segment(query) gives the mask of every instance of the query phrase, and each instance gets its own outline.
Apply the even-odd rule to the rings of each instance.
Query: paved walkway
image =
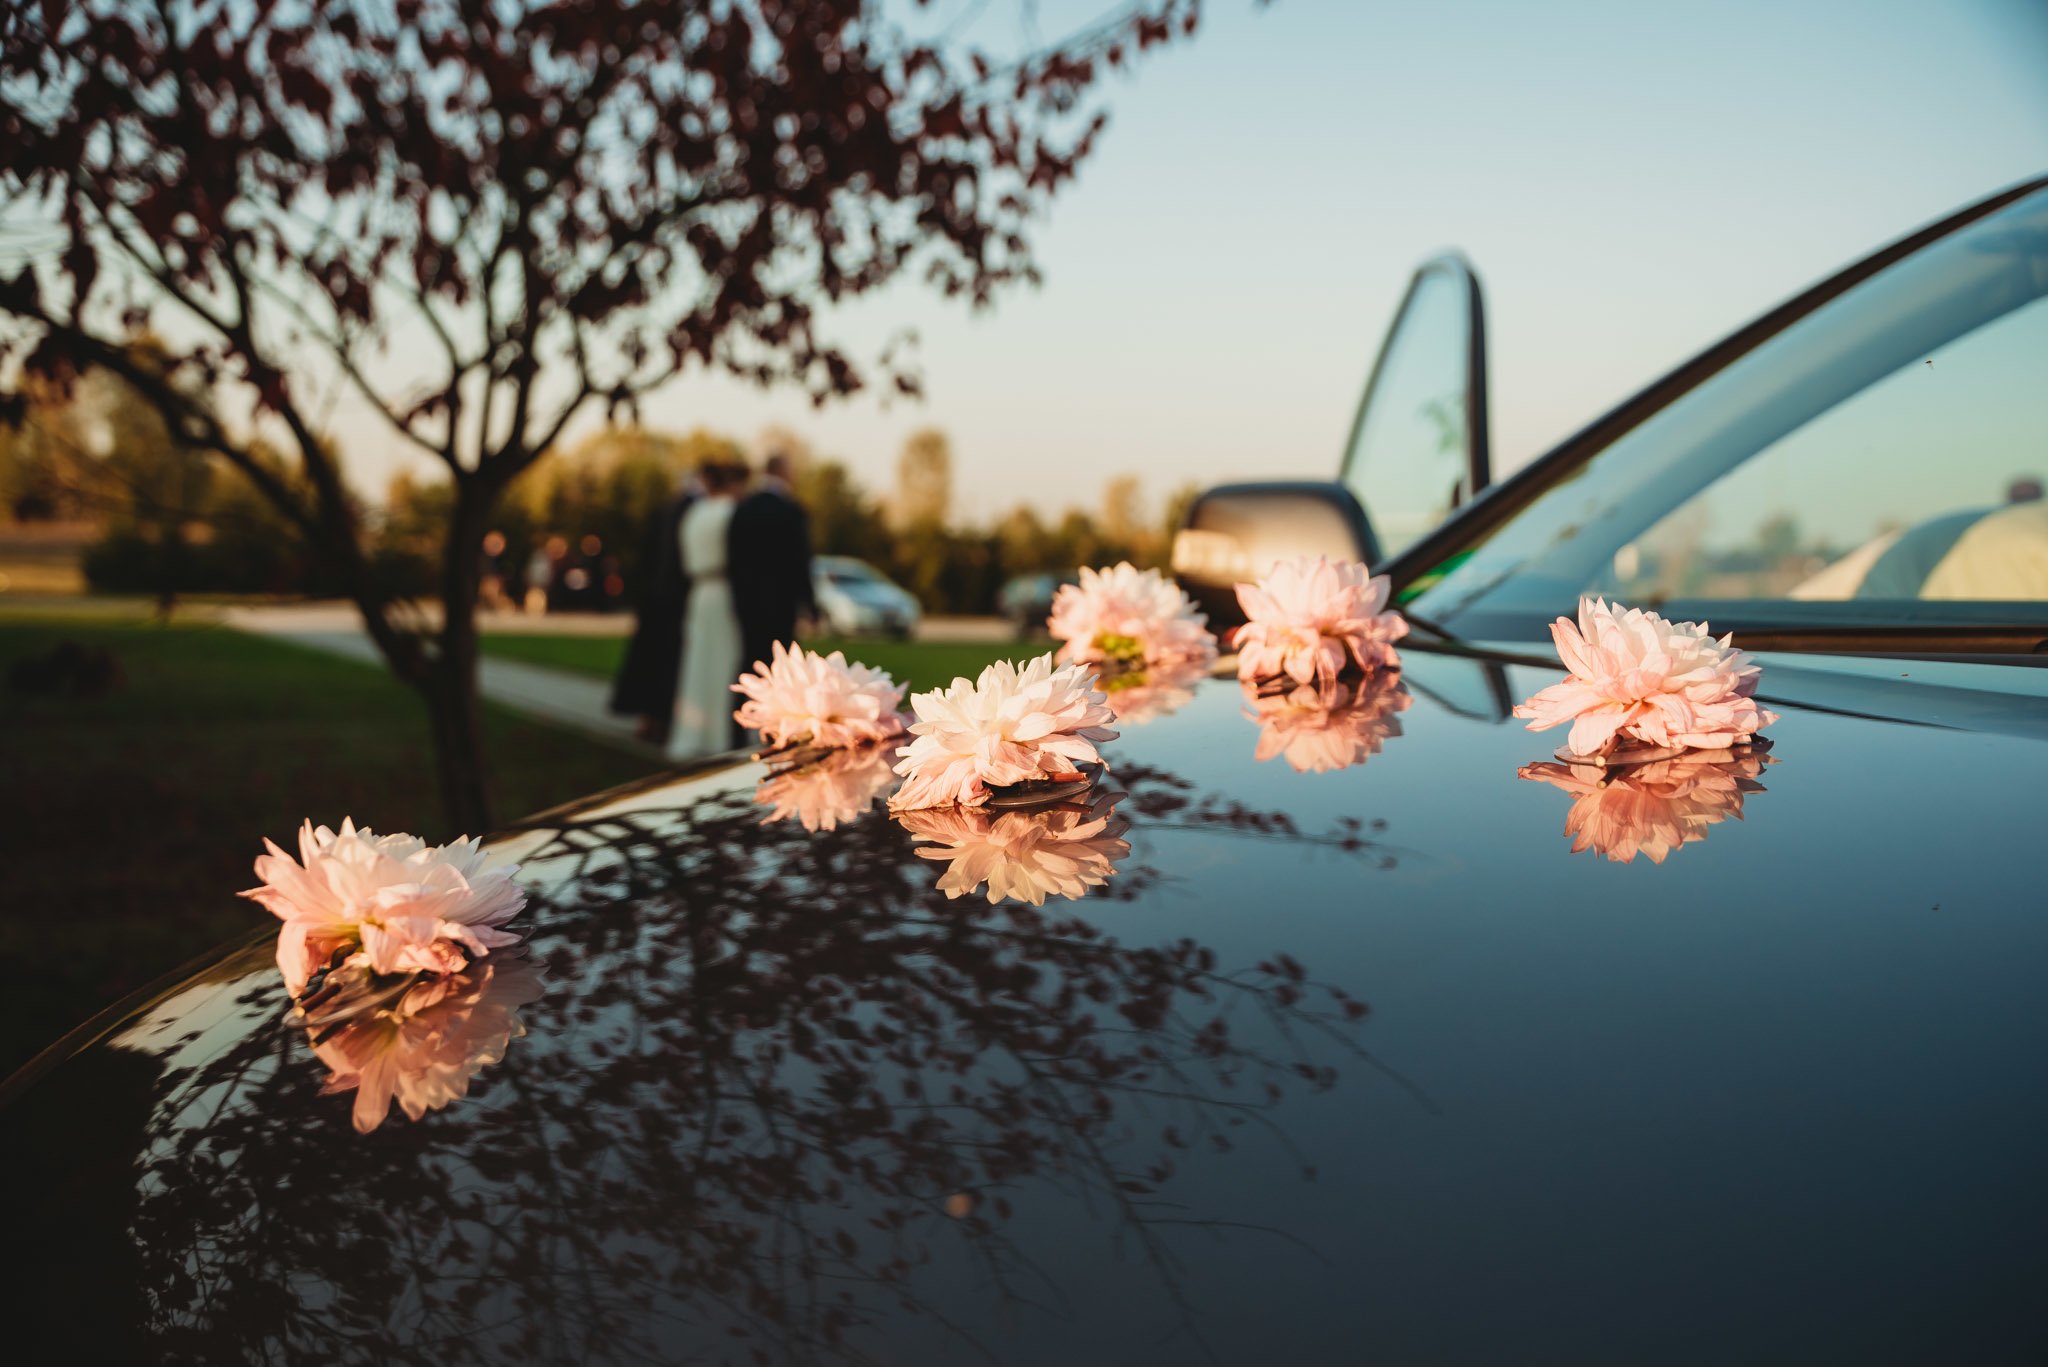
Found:
[[[356,608],[349,602],[332,600],[274,605],[232,605],[221,608],[223,619],[240,629],[268,635],[362,635],[361,619]],[[569,613],[529,615],[515,612],[477,614],[481,634],[589,636],[625,636],[633,627],[632,614]],[[421,604],[423,618],[428,626],[438,628],[440,616],[438,603]]]
[[[610,684],[592,677],[484,655],[479,662],[479,688],[484,697],[518,711],[585,733],[641,756],[660,759],[663,752],[633,735],[633,720],[614,715],[606,707]],[[360,617],[351,605],[325,603],[279,607],[223,607],[220,620],[233,628],[383,667],[383,660],[362,628]],[[565,622],[573,619],[559,617],[516,620]]]
[[[642,756],[661,759],[662,751],[634,736],[634,720],[613,715],[606,707],[610,683],[589,676],[485,655],[479,661],[479,688],[484,697],[520,712],[582,732]],[[383,664],[353,605],[341,601],[270,606],[231,605],[218,608],[219,618],[230,627],[379,666]],[[632,627],[631,614],[548,614],[535,616],[509,613],[478,616],[483,634],[625,635]],[[1012,628],[1000,618],[927,618],[918,639],[937,641],[1011,640]]]
[[[338,600],[270,606],[230,606],[222,609],[223,618],[239,628],[265,634],[360,634],[360,619],[353,605]],[[561,613],[530,616],[519,612],[479,613],[479,631],[485,635],[626,636],[635,622],[631,613]],[[919,641],[1007,641],[1014,638],[1014,629],[1003,617],[937,616],[924,619],[916,636]],[[424,612],[429,623],[438,625],[438,604],[426,604]]]

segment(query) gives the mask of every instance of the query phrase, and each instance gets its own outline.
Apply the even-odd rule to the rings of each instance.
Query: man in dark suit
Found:
[[[798,620],[815,616],[808,517],[790,485],[791,469],[788,458],[780,453],[768,457],[757,489],[742,500],[733,514],[728,543],[728,574],[742,637],[742,668],[748,670],[769,659],[774,642],[794,642]]]
[[[693,476],[674,501],[657,511],[649,522],[642,554],[635,626],[608,706],[616,714],[639,717],[638,736],[658,745],[665,743],[674,715],[679,677],[683,620],[688,600],[688,584],[683,571],[679,534],[682,518],[693,500],[697,486]]]

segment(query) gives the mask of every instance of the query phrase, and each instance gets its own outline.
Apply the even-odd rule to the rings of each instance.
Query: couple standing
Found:
[[[610,701],[613,712],[642,717],[642,737],[658,741],[665,729],[670,759],[689,759],[743,745],[744,733],[733,719],[736,703],[731,687],[743,671],[769,658],[774,642],[793,642],[798,619],[814,615],[808,518],[791,487],[789,459],[777,453],[766,461],[761,478],[749,489],[749,471],[742,462],[714,459],[700,466],[677,501],[654,518],[638,607],[638,620]]]

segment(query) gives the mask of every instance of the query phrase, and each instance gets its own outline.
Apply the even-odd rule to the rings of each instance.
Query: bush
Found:
[[[131,527],[112,529],[85,552],[82,568],[89,587],[100,593],[141,595],[209,593],[332,597],[346,594],[342,577],[315,561],[290,539],[222,535],[204,543],[167,547],[152,536]],[[374,584],[392,596],[423,596],[434,588],[436,568],[424,555],[390,548],[374,551],[370,560]]]
[[[156,543],[136,531],[112,531],[87,549],[82,559],[82,570],[88,585],[96,591],[110,593],[156,593],[162,585],[161,551]]]

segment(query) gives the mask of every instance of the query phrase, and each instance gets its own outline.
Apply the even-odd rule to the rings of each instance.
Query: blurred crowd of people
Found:
[[[493,530],[485,536],[479,598],[481,609],[493,613],[519,611],[533,616],[554,612],[609,612],[625,607],[626,584],[619,555],[607,551],[601,537],[588,533],[573,543],[566,535],[550,534],[538,541],[522,566],[514,567],[504,532]]]

